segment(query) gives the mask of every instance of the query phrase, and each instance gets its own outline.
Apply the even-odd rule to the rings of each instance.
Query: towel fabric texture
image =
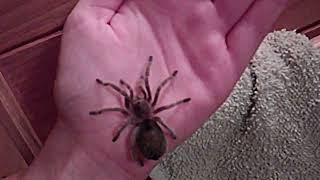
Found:
[[[162,162],[152,171],[151,176],[156,180],[174,180],[179,179],[183,180],[194,179],[200,180],[229,179],[315,179],[320,178],[320,50],[313,47],[308,38],[295,32],[282,30],[271,33],[267,36],[257,51],[250,64],[236,85],[232,93],[226,101],[193,136],[166,156]]]

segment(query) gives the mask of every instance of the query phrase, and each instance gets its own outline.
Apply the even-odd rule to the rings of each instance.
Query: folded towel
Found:
[[[154,179],[180,179],[184,180],[191,179],[201,180],[222,179],[315,179],[320,178],[320,49],[313,48],[307,37],[294,32],[282,30],[269,34],[262,43],[248,67],[228,99],[197,132],[183,144],[167,155],[151,174]]]

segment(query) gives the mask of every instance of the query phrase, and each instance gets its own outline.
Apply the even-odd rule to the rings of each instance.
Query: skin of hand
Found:
[[[122,107],[123,98],[116,92],[98,85],[95,81],[96,78],[116,84],[122,79],[134,86],[142,73],[149,55],[155,57],[151,69],[150,82],[153,94],[158,84],[175,70],[179,71],[177,77],[162,93],[159,100],[158,106],[168,104],[186,97],[192,98],[191,102],[158,114],[162,119],[177,135],[178,140],[172,140],[168,135],[168,152],[181,143],[203,124],[207,119],[226,99],[264,37],[272,28],[273,24],[287,4],[287,0],[243,0],[239,1],[229,0],[193,0],[185,1],[163,0],[80,0],[68,18],[64,28],[55,89],[55,95],[59,116],[57,124],[51,133],[41,153],[25,174],[24,179],[140,179],[145,179],[156,163],[155,161],[145,161],[145,166],[141,167],[129,157],[129,140],[131,126],[126,128],[114,144],[111,140],[116,131],[126,120],[122,115],[116,112],[110,112],[95,116],[90,116],[88,111],[100,109],[104,107]]]

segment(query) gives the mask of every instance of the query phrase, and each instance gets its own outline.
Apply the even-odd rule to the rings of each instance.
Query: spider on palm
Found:
[[[138,88],[142,93],[142,97],[135,95],[133,90],[130,85],[123,80],[120,79],[120,84],[124,86],[129,92],[129,94],[124,90],[116,85],[111,83],[106,83],[96,78],[97,83],[104,86],[108,86],[119,93],[124,96],[125,108],[116,107],[114,108],[105,108],[95,111],[91,111],[89,115],[98,115],[109,111],[116,111],[121,113],[127,117],[127,122],[119,128],[112,140],[114,142],[117,140],[123,130],[129,125],[133,125],[134,127],[131,144],[131,155],[134,161],[138,161],[141,166],[144,166],[143,159],[158,160],[165,152],[167,143],[163,132],[158,123],[169,132],[171,138],[175,139],[177,138],[174,132],[156,115],[161,112],[181,104],[189,102],[192,98],[185,98],[174,103],[156,108],[156,105],[162,88],[176,76],[178,71],[174,71],[171,75],[162,81],[156,90],[155,96],[153,98],[152,96],[149,83],[150,68],[152,63],[152,56],[150,56],[146,70],[143,76],[141,77],[144,82],[145,87],[139,86]]]

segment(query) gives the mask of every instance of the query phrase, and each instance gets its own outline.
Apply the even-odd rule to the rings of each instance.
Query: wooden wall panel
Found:
[[[320,17],[319,20],[310,25],[299,29],[298,31],[299,33],[303,33],[304,34],[310,38],[313,38],[319,35],[320,35]],[[319,10],[320,12],[320,8],[319,6]]]
[[[279,18],[276,24],[275,25],[276,29],[282,29],[284,28],[289,30],[298,29],[313,23],[318,20],[320,20],[320,0],[291,0],[291,2],[287,9],[285,10]]]
[[[315,37],[312,39],[311,40],[315,47],[320,48],[320,34],[319,36]]]
[[[38,136],[43,141],[45,140],[55,121],[56,115],[56,111],[53,98],[53,88],[57,63],[60,41],[61,32],[59,32],[38,40],[8,53],[0,55],[0,70],[11,89],[14,95]]]
[[[19,103],[16,99],[3,76],[0,73],[0,115],[1,119],[0,120],[0,124],[3,128],[4,132],[8,135],[9,141],[15,145],[15,149],[21,154],[26,163],[30,164],[33,159],[39,152],[42,144],[38,138],[31,125],[30,124],[29,120],[21,108]]]
[[[60,29],[61,29],[64,22],[67,16],[78,0],[0,0],[0,54],[4,52],[24,44],[32,41],[42,36],[47,35]]]
[[[20,153],[16,148],[15,144],[14,143],[6,133],[6,130],[0,124],[0,177],[9,175],[19,170],[27,167],[27,163],[24,160]]]

